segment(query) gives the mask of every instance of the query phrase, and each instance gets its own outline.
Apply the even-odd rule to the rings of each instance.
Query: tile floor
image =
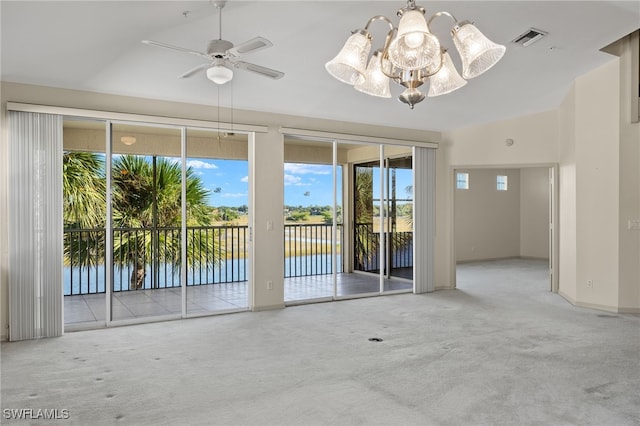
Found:
[[[170,288],[168,289],[142,290],[113,293],[112,306],[113,320],[125,320],[148,316],[161,316],[181,313],[181,288]],[[187,311],[191,314],[248,309],[248,286],[246,281],[237,283],[207,285],[187,287]],[[105,294],[92,294],[90,295],[64,296],[65,324],[75,324],[105,321]],[[333,283],[331,275],[317,275],[315,276],[288,278],[284,280],[285,303],[313,299],[333,297]],[[375,275],[353,273],[337,275],[337,296],[342,297],[351,295],[375,293],[379,292],[379,278]],[[384,291],[411,291],[412,281],[393,279],[384,279]]]

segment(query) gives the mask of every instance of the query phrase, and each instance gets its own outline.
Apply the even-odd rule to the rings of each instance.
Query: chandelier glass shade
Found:
[[[376,50],[370,60],[362,79],[354,85],[355,89],[364,93],[374,96],[385,98],[391,98],[389,78],[381,71],[382,63],[381,58],[382,54],[382,50]]]
[[[408,0],[406,6],[397,11],[400,20],[397,28],[388,18],[380,15],[371,17],[363,29],[354,30],[337,57],[326,63],[325,67],[328,73],[340,81],[354,86],[356,90],[374,96],[387,98],[391,96],[388,82],[392,81],[406,88],[398,99],[413,108],[415,104],[420,102],[426,97],[418,88],[429,81],[428,97],[433,97],[449,93],[462,87],[467,83],[466,79],[477,77],[495,65],[504,55],[506,48],[489,40],[470,21],[459,21],[448,12],[439,12],[431,16],[428,21],[425,17],[425,9],[415,4],[415,0]],[[429,26],[434,19],[442,16],[449,17],[455,23],[450,33],[462,64],[462,77],[457,71],[451,57],[440,41],[430,30]],[[372,45],[372,37],[367,28],[375,21],[384,21],[390,28],[383,48],[375,51],[367,65],[367,61]]]
[[[453,31],[453,40],[462,60],[463,73],[462,74],[463,78],[469,79],[478,76],[493,66],[501,59],[505,52],[505,47],[492,42],[487,38],[471,23],[467,21],[460,26],[456,26]]]
[[[330,74],[340,81],[352,85],[363,83],[367,65],[367,60],[371,47],[371,38],[367,33],[355,31],[348,39],[343,48],[333,60],[326,64],[326,68]]]
[[[388,50],[389,60],[397,67],[404,70],[411,70],[426,69],[434,71],[438,69],[440,65],[441,59],[439,54],[440,50],[440,43],[438,39],[430,33],[424,16],[419,10],[410,10],[402,15],[397,32],[396,36],[391,42]]]
[[[448,52],[444,52],[443,57],[443,64],[440,70],[431,77],[429,81],[430,81],[429,91],[427,97],[433,97],[443,95],[458,89],[467,84],[467,81],[459,75]]]

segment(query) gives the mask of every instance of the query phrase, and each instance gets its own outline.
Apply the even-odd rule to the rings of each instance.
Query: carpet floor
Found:
[[[151,425],[640,425],[640,316],[607,313],[576,307],[548,290],[547,263],[533,260],[512,259],[458,265],[458,289],[418,295],[404,294],[295,306],[273,311],[239,313],[166,322],[69,333],[63,337],[1,344],[1,424]],[[48,421],[47,416],[61,419]]]

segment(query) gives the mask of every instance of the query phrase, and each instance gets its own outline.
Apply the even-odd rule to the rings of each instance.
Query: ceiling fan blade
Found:
[[[252,39],[231,48],[226,52],[230,55],[237,57],[248,53],[252,53],[259,50],[273,46],[273,44],[268,40],[264,38],[260,37],[256,37]]]
[[[209,59],[211,59],[207,54],[180,47],[174,46],[159,42],[150,40],[142,40],[142,43],[153,46],[169,49],[182,52],[191,54]]]
[[[206,68],[210,66],[210,64],[206,63],[197,66],[184,73],[177,77],[180,78],[186,78],[190,77],[195,74],[201,70]]]
[[[242,61],[238,61],[234,62],[228,61],[229,64],[233,65],[233,67],[253,72],[269,78],[276,79],[282,78],[284,75],[284,73],[279,71],[268,68],[258,65]]]

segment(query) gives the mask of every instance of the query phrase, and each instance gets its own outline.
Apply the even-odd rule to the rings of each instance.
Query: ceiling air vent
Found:
[[[547,35],[547,32],[533,28],[529,29],[522,34],[515,38],[512,42],[526,47],[532,44],[540,39],[546,35]]]

